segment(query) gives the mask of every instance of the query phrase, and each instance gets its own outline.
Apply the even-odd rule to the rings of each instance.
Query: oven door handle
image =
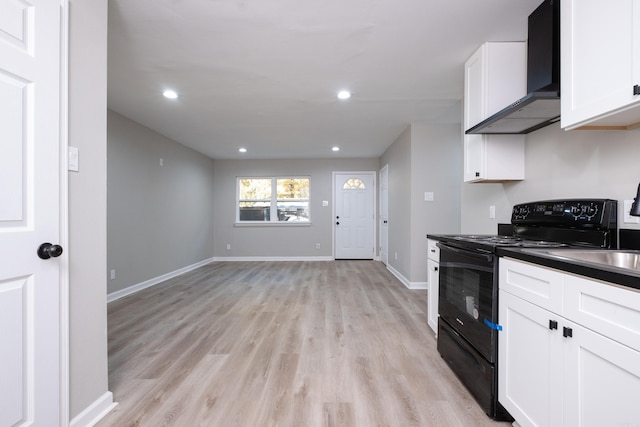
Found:
[[[472,251],[466,249],[462,249],[438,242],[436,245],[441,249],[447,250],[466,256],[482,260],[489,263],[494,261],[494,254],[485,254],[480,252]]]

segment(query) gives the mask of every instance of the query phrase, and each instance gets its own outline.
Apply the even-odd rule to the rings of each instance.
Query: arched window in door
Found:
[[[357,189],[359,190],[366,189],[366,185],[365,184],[361,179],[355,178],[350,178],[344,182],[343,187],[344,190],[353,190]]]

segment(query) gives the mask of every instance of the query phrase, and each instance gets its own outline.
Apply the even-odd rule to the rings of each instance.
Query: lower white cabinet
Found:
[[[439,249],[437,246],[437,241],[428,238],[428,256],[427,265],[428,273],[427,277],[428,283],[428,292],[427,323],[437,336],[438,326],[438,310],[439,288]]]
[[[428,324],[437,336],[438,322],[438,309],[439,287],[439,263],[429,258],[427,262],[428,274]]]
[[[499,336],[498,370],[499,378],[499,400],[521,426],[625,426],[640,425],[640,350],[640,292],[513,260],[500,259],[499,321],[503,328]],[[536,289],[544,291],[550,282],[561,289],[553,289],[560,302],[537,303],[527,300],[528,292]],[[519,297],[506,289],[518,289]],[[540,305],[555,307],[551,310]]]

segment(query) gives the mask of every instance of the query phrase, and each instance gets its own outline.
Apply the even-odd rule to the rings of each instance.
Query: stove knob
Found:
[[[578,218],[583,212],[583,208],[579,205],[574,205],[576,206],[572,206],[570,210],[571,214],[576,218]]]
[[[592,204],[592,205],[589,206],[585,208],[585,214],[590,218],[594,216],[598,211],[597,207]]]

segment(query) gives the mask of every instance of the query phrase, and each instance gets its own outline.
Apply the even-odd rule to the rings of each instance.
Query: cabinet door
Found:
[[[506,258],[499,258],[499,285],[501,290],[505,290],[528,301],[555,313],[563,314],[563,290],[564,276],[561,272],[521,261],[518,261]]]
[[[558,426],[562,419],[562,401],[561,396],[562,376],[562,334],[556,329],[550,329],[550,321],[561,323],[560,317],[500,289],[499,296],[499,323],[504,327],[498,337],[499,350],[498,359],[498,393],[500,402],[518,422],[522,426]]]
[[[463,126],[465,130],[473,126],[517,100],[526,94],[526,44],[522,42],[490,42],[482,45],[465,63],[465,81]],[[468,135],[464,134],[464,182],[500,182],[524,179],[524,135]]]
[[[464,135],[464,182],[472,182],[481,180],[486,176],[484,156],[485,151],[484,142],[485,135]]]
[[[633,0],[619,0],[606,2],[599,0],[562,0],[561,5],[561,83],[562,87],[561,106],[561,126],[566,129],[586,124],[605,126],[622,126],[640,122],[640,109],[613,114],[634,107],[640,106],[640,96],[634,94],[634,85],[640,85],[640,2]]]
[[[564,303],[563,316],[591,330],[627,346],[640,352],[640,291],[629,288],[624,288],[598,281],[566,274],[564,281]]]
[[[428,274],[428,324],[437,336],[438,322],[438,310],[439,288],[439,263],[429,258],[427,262]]]
[[[640,412],[638,407],[640,392],[640,353],[592,331],[572,323],[565,322],[565,326],[572,328],[572,338],[564,338],[564,426],[601,427],[599,426],[633,426],[640,425]]]

